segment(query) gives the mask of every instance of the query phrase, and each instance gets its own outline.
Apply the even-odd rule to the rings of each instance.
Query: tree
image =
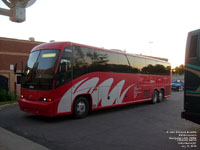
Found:
[[[172,73],[177,75],[181,75],[184,74],[184,65],[182,63],[181,65],[176,67],[173,69],[172,68]]]

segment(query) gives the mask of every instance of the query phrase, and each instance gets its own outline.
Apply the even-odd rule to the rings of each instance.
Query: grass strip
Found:
[[[7,104],[11,104],[17,102],[17,100],[14,100],[10,101],[4,101],[0,102],[0,106]]]

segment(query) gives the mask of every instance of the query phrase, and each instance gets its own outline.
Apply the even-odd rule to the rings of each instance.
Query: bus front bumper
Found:
[[[36,101],[30,101],[23,98],[20,98],[18,101],[18,102],[20,109],[21,110],[25,112],[34,114],[44,116],[51,117],[55,116],[54,106],[54,102],[50,102]]]
[[[181,114],[181,118],[194,122],[198,124],[200,124],[200,114],[188,112],[189,111],[183,111]]]

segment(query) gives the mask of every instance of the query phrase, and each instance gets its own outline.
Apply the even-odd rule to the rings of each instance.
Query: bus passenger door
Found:
[[[72,97],[72,70],[71,59],[72,51],[68,49],[65,49],[61,58],[59,64],[56,77],[56,83],[57,92],[57,96],[61,96],[61,99],[58,105],[58,112],[60,113],[65,112],[69,112],[71,111]]]

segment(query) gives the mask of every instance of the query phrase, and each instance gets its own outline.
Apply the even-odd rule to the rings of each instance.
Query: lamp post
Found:
[[[150,54],[152,57],[152,46],[154,42],[152,41],[147,42],[149,43],[149,48],[150,46],[149,50],[150,48]]]
[[[10,8],[11,9],[8,9],[0,8],[0,15],[9,16],[11,21],[16,22],[21,22],[25,21],[25,8],[26,8],[30,6],[34,3],[35,3],[36,0],[2,0],[6,6]]]

